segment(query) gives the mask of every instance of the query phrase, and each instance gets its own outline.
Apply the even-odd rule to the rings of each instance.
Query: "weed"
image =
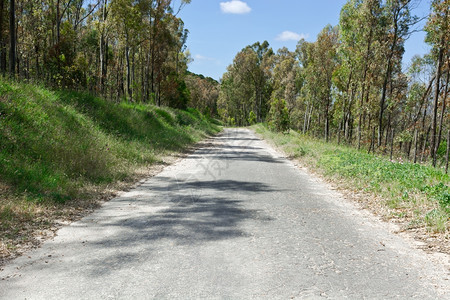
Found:
[[[425,219],[426,225],[427,225],[429,230],[435,232],[445,232],[446,230],[447,221],[448,217],[446,213],[441,210],[437,209],[434,209],[430,211],[425,215]]]

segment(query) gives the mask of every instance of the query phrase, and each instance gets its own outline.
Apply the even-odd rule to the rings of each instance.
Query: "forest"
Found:
[[[391,156],[393,151],[415,162],[431,162],[434,166],[444,164],[450,127],[448,109],[450,51],[449,42],[450,37],[449,16],[450,1],[446,0],[432,0],[431,11],[424,28],[418,28],[419,18],[412,14],[417,2],[412,0],[349,0],[342,8],[337,26],[326,25],[318,35],[315,42],[299,41],[294,52],[284,48],[274,51],[266,41],[254,43],[241,50],[223,76],[218,101],[218,113],[230,125],[244,126],[259,122],[265,122],[276,131],[296,130],[302,133],[355,146],[359,149],[364,148],[371,152],[384,153]],[[426,41],[431,47],[431,52],[423,56],[415,56],[411,62],[403,62],[405,40],[416,30],[426,30]]]
[[[84,91],[87,91],[115,102],[125,101],[151,103],[178,108],[186,108],[190,97],[190,90],[195,97],[211,84],[218,86],[216,82],[187,73],[187,65],[191,58],[185,47],[189,32],[178,14],[191,1],[151,0],[138,1],[124,0],[95,0],[90,2],[83,0],[57,0],[53,1],[13,0],[9,1],[1,0],[0,5],[0,72],[21,81],[42,83],[50,87]]]
[[[178,15],[191,0],[108,0],[56,0],[52,1],[14,0],[0,2],[0,73],[16,80],[44,84],[49,87],[83,91],[103,97],[112,103],[124,101],[152,104],[184,109],[192,106],[206,115],[220,117],[227,125],[244,126],[264,121],[276,131],[296,130],[309,135],[385,154],[396,152],[415,162],[430,162],[434,165],[444,165],[450,127],[448,109],[450,51],[449,0],[433,0],[424,28],[418,28],[420,19],[414,15],[416,0],[349,0],[342,8],[338,25],[326,25],[313,42],[299,41],[294,52],[284,48],[274,51],[267,41],[254,43],[238,52],[220,82],[188,72],[188,64],[192,61],[187,45],[189,32]],[[431,46],[429,54],[414,57],[411,62],[403,62],[405,40],[416,30],[426,30],[426,42]]]

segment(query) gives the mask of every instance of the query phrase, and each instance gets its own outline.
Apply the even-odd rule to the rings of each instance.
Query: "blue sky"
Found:
[[[190,31],[187,43],[188,48],[194,61],[189,65],[189,71],[219,80],[237,53],[247,45],[266,40],[275,51],[284,46],[294,51],[298,38],[302,37],[311,42],[315,41],[318,33],[328,24],[338,25],[340,10],[347,0],[192,0],[190,4],[184,7],[179,16],[183,19],[186,28]],[[406,44],[406,51],[403,64],[406,66],[413,55],[427,53],[429,48],[424,42],[424,32],[419,32],[413,34]],[[430,0],[416,0],[418,4],[413,14],[424,17],[429,13]]]

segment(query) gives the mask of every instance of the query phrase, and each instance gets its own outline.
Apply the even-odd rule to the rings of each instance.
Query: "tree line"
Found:
[[[199,81],[192,78],[193,74],[187,74],[187,65],[191,59],[186,47],[186,41],[189,33],[178,14],[191,0],[94,0],[90,2],[86,0],[9,0],[0,0],[0,72],[17,80],[43,83],[54,87],[88,91],[116,102],[122,100],[152,103],[185,109],[191,99],[188,81],[192,90],[201,90],[204,78]]]
[[[414,57],[405,71],[403,66],[404,43],[415,30],[420,19],[411,14],[418,1],[410,0],[349,0],[342,8],[338,26],[328,25],[319,33],[315,42],[299,41],[294,52],[284,48],[274,52],[267,42],[251,44],[240,51],[223,76],[218,101],[218,112],[227,123],[240,126],[265,121],[276,130],[283,131],[290,128],[328,140],[333,139],[353,145],[358,148],[366,147],[369,151],[390,152],[394,146],[415,161],[430,159],[435,166],[439,157],[444,157],[447,146],[445,135],[450,130],[448,107],[450,52],[449,0],[433,0],[425,27],[426,41],[431,47],[429,54]]]

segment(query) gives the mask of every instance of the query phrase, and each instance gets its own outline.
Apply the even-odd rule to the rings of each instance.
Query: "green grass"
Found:
[[[50,213],[57,217],[63,207],[93,196],[93,191],[98,192],[115,186],[119,182],[131,182],[137,178],[136,174],[169,154],[180,151],[209,135],[217,133],[220,129],[218,122],[205,117],[192,108],[184,111],[141,104],[121,103],[117,104],[83,93],[64,91],[53,91],[35,85],[12,82],[0,77],[0,252],[10,237],[24,231],[25,227],[43,223],[40,219],[46,220]]]
[[[438,169],[420,164],[392,162],[387,158],[374,155],[349,147],[321,141],[308,137],[292,131],[288,134],[280,134],[272,132],[262,125],[258,125],[253,128],[265,138],[272,141],[275,145],[279,147],[289,156],[300,160],[309,166],[317,170],[326,177],[333,179],[338,182],[344,187],[363,192],[383,199],[383,205],[390,210],[391,216],[409,216],[413,218],[414,223],[423,224],[431,231],[444,232],[449,230],[450,206],[450,200],[449,175]]]
[[[10,187],[17,193],[25,193],[31,200],[64,202],[80,195],[83,186],[87,184],[103,184],[120,180],[130,175],[136,167],[143,166],[155,162],[159,156],[175,151],[179,151],[208,134],[216,133],[220,129],[195,110],[181,111],[145,105],[124,103],[114,104],[87,94],[63,91],[53,92],[43,88],[25,84],[14,83],[1,79],[0,84],[0,169],[0,182]]]

